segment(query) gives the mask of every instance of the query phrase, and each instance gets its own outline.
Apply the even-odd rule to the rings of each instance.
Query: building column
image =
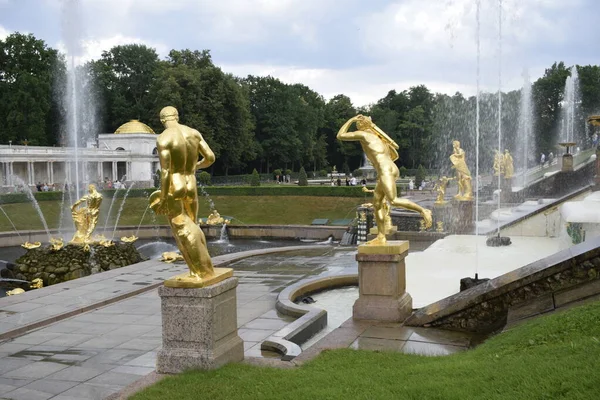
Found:
[[[54,180],[54,161],[50,161],[49,165],[50,171],[50,179],[53,184],[55,183]]]
[[[114,182],[118,179],[117,176],[117,163],[118,162],[114,161],[112,163],[112,181]]]
[[[127,179],[125,180],[132,181],[133,181],[133,178],[131,174],[131,161],[127,161],[126,164],[126,171]]]
[[[64,162],[65,168],[65,177],[68,183],[71,184],[71,167],[70,162],[66,161]]]
[[[30,185],[31,187],[34,178],[33,175],[33,171],[34,173],[32,162],[27,162],[28,181],[28,185]]]
[[[50,184],[53,182],[51,181],[50,166],[51,162],[49,161],[47,161],[47,177],[46,179],[49,185]]]
[[[13,162],[9,162],[8,182],[9,187],[10,186],[13,186]]]
[[[102,162],[97,162],[97,177],[98,183],[99,183],[103,182],[102,169]]]

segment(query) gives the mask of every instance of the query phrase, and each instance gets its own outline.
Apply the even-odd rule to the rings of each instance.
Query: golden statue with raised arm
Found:
[[[458,185],[458,194],[454,197],[459,200],[473,200],[472,192],[471,175],[465,160],[465,152],[460,146],[460,142],[454,139],[453,144],[453,154],[449,157],[453,165],[452,168],[456,170],[456,178]]]
[[[381,245],[386,243],[386,223],[389,216],[389,209],[386,204],[386,200],[394,207],[399,207],[418,212],[423,216],[427,229],[432,225],[431,211],[426,209],[411,201],[397,197],[396,181],[399,177],[399,171],[394,161],[398,159],[397,149],[400,147],[384,132],[372,122],[370,117],[359,115],[348,120],[340,129],[336,138],[343,141],[358,141],[367,157],[377,172],[377,179],[375,188],[373,205],[378,233],[376,238],[366,244]],[[356,122],[357,131],[347,132],[351,125]]]
[[[76,201],[71,207],[72,217],[75,225],[76,231],[71,241],[74,244],[87,244],[91,242],[91,236],[98,222],[99,210],[102,200],[102,196],[96,189],[95,185],[91,184],[88,187],[88,194]],[[78,207],[83,203],[85,203],[85,207]]]
[[[507,148],[503,157],[504,171],[505,179],[511,179],[514,175],[514,167],[513,158],[511,154],[509,152]]]
[[[198,209],[198,197],[195,173],[197,169],[206,168],[213,164],[215,160],[214,154],[199,132],[187,126],[180,124],[178,112],[174,107],[169,106],[160,110],[160,119],[165,129],[159,136],[157,140],[157,147],[161,168],[161,177],[160,190],[153,192],[149,199],[150,206],[157,214],[166,215],[174,235],[178,247],[189,269],[189,273],[179,275],[166,281],[164,286],[177,287],[201,287],[218,282],[232,276],[232,269],[218,269],[216,272],[206,246],[206,239],[200,227],[196,224]]]

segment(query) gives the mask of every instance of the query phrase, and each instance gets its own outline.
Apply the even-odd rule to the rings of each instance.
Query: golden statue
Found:
[[[21,288],[16,288],[6,292],[7,297],[8,296],[20,294],[25,293],[25,290]]]
[[[394,161],[398,159],[397,151],[399,147],[393,140],[371,121],[370,117],[359,115],[348,120],[340,129],[337,135],[338,139],[344,141],[359,141],[367,157],[377,172],[377,179],[374,191],[374,199],[373,204],[376,223],[378,230],[377,237],[366,243],[372,245],[382,245],[386,243],[386,223],[389,216],[389,208],[386,203],[386,199],[392,207],[399,207],[421,213],[428,228],[432,223],[431,211],[424,208],[409,200],[397,197],[396,181],[399,177],[399,171]],[[356,122],[357,131],[347,132],[351,125]]]
[[[471,175],[466,163],[464,150],[460,148],[460,142],[456,140],[453,143],[453,153],[450,157],[450,160],[454,166],[452,168],[456,170],[456,178],[458,185],[458,192],[455,198],[459,200],[472,200],[473,198],[472,194]]]
[[[442,205],[447,203],[444,199],[445,194],[447,185],[450,181],[454,179],[455,178],[449,178],[445,176],[441,176],[443,177],[440,177],[434,188],[437,192],[437,196],[436,200],[434,204],[438,205]]]
[[[51,238],[50,241],[51,245],[51,249],[54,251],[58,251],[64,247],[64,242],[62,238]]]
[[[30,286],[31,289],[39,289],[43,287],[43,280],[40,278],[36,278],[31,281]]]
[[[507,148],[503,157],[504,173],[504,175],[506,179],[511,179],[514,175],[514,171],[513,158],[510,154]]]
[[[161,256],[161,261],[168,263],[172,263],[178,261],[184,261],[184,259],[182,255],[176,252],[163,252]]]
[[[225,224],[226,220],[222,217],[221,217],[219,213],[215,208],[208,217],[206,221],[206,224],[211,225],[216,225]]]
[[[494,172],[494,176],[500,176],[504,174],[505,166],[505,161],[504,157],[499,150],[495,150],[494,162],[493,166]]]
[[[442,221],[438,221],[436,225],[437,226],[436,231],[440,233],[444,232],[444,228],[443,223]]]
[[[102,196],[96,189],[95,185],[91,184],[88,187],[88,195],[84,196],[75,202],[71,207],[72,215],[76,230],[76,232],[70,243],[77,244],[87,244],[91,242],[91,237],[92,233],[95,228],[98,221],[99,210],[102,200]],[[78,206],[85,202],[86,206],[77,208]]]
[[[22,247],[29,250],[32,249],[37,248],[41,246],[41,242],[35,242],[31,243],[27,241],[25,243],[21,244],[21,248]]]
[[[126,237],[128,236],[121,237],[121,239],[120,240],[125,243],[132,243],[138,240],[138,237],[134,235],[133,235]]]
[[[220,269],[216,272],[206,246],[206,239],[200,227],[196,224],[198,211],[198,194],[195,173],[197,169],[206,168],[213,164],[215,160],[214,154],[199,132],[187,126],[180,124],[178,112],[174,107],[169,106],[160,110],[160,119],[165,128],[157,139],[157,146],[161,169],[161,177],[160,190],[154,192],[150,195],[149,202],[151,208],[158,214],[167,216],[178,247],[189,269],[189,274],[183,274],[170,279],[165,282],[165,286],[176,287],[202,287],[225,279],[233,275],[232,269]],[[203,158],[198,161],[199,155]]]

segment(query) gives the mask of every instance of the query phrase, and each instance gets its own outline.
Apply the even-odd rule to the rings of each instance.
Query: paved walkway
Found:
[[[160,300],[154,288],[128,298],[81,313],[77,310],[98,300],[107,302],[116,296],[130,295],[139,289],[158,286],[165,278],[184,271],[186,267],[149,261],[143,263],[30,292],[17,296],[0,299],[0,327],[5,336],[50,318],[61,320],[0,343],[0,398],[13,399],[40,399],[71,400],[101,399],[120,390],[154,370],[156,353],[161,346],[161,327]],[[278,293],[285,287],[308,277],[339,272],[356,266],[353,251],[341,251],[322,246],[308,246],[298,251],[244,259],[231,265],[240,281],[237,291],[239,335],[243,338],[246,357],[268,357],[277,355],[259,350],[261,341],[294,319],[279,315],[274,308]],[[214,258],[229,262],[235,260],[236,253]],[[69,312],[75,315],[64,318]]]

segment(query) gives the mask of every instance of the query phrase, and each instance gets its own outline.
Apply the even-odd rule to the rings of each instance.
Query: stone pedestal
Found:
[[[572,154],[564,154],[562,157],[562,164],[561,171],[565,172],[569,172],[573,171],[573,158]]]
[[[405,257],[408,253],[409,241],[388,241],[386,245],[379,246],[365,245],[359,246],[357,256],[359,276],[359,297],[353,305],[353,319],[363,319],[399,322],[404,321],[412,312],[412,298],[406,291]]]
[[[453,226],[452,215],[452,203],[447,202],[443,204],[434,204],[432,211],[433,225],[433,229],[436,229],[438,225],[438,222],[442,222],[443,224],[444,231],[451,231]]]
[[[473,208],[474,200],[453,200],[453,216],[452,227],[449,227],[453,233],[460,234],[468,234],[472,233],[474,229],[474,225],[473,221],[474,219]]]
[[[162,286],[158,288],[161,299],[162,323],[162,336],[163,348],[158,352],[156,371],[160,373],[178,373],[190,368],[203,369],[212,369],[217,368],[227,363],[242,361],[244,357],[243,342],[237,333],[237,313],[236,290],[238,279],[233,277],[213,285],[202,288],[174,288]]]
[[[512,198],[512,182],[513,178],[506,178],[502,177],[501,182],[501,192],[500,194],[502,203],[510,203]]]

